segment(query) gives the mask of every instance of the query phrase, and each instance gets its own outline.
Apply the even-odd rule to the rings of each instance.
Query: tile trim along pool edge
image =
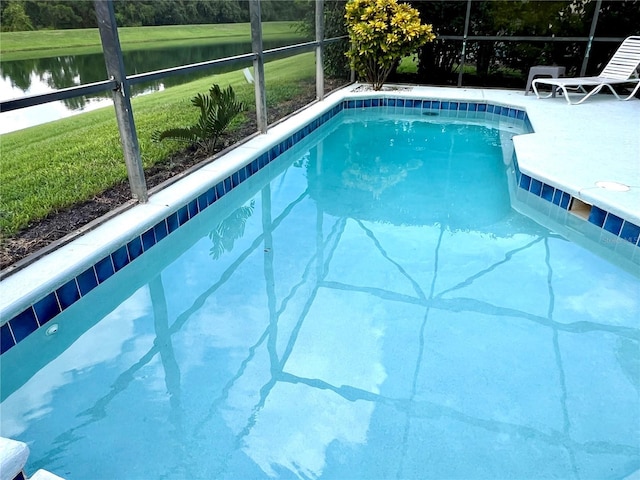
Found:
[[[534,132],[525,108],[493,100],[425,97],[408,89],[378,92],[367,91],[355,93],[352,86],[341,90],[270,129],[269,133],[257,136],[188,176],[151,196],[149,203],[138,205],[3,280],[0,287],[0,355],[40,328],[48,328],[53,318],[188,221],[260,170],[343,110],[377,107],[394,108],[396,112],[420,109],[424,113],[444,110],[457,112],[459,118],[499,119],[522,124],[527,131]],[[586,221],[640,248],[640,225],[614,213],[605,205],[592,205]],[[568,211],[575,198],[561,185],[521,172],[516,160],[515,165],[517,186]]]

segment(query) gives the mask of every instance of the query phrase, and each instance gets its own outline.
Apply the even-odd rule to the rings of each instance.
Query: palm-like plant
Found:
[[[196,124],[188,127],[178,128],[173,128],[162,131],[157,130],[152,135],[152,140],[158,142],[167,139],[191,143],[208,153],[213,153],[222,132],[226,130],[233,118],[246,108],[244,103],[238,100],[231,86],[223,90],[217,84],[213,84],[209,90],[208,95],[198,94],[191,100],[192,104],[200,109],[200,116]]]

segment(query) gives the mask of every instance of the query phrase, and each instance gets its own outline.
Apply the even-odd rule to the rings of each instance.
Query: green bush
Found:
[[[376,90],[380,90],[390,73],[402,58],[413,53],[424,44],[435,39],[432,25],[421,24],[418,11],[407,4],[399,3],[395,0],[352,0],[346,6],[346,17],[347,28],[352,47],[347,54],[355,71]]]

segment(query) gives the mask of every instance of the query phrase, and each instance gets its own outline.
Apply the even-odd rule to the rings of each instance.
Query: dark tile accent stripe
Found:
[[[62,310],[59,304],[56,294],[52,292],[45,297],[34,305],[34,309],[38,323],[41,327],[55,316]]]
[[[105,281],[115,273],[110,255],[95,263],[96,276],[99,284]]]
[[[540,181],[532,177],[529,191],[535,195],[540,197],[542,190],[542,188],[544,184]]]
[[[25,338],[39,327],[38,325],[33,307],[28,307],[28,308],[16,316],[8,322],[16,344]]]
[[[7,323],[0,326],[0,354],[2,354],[9,349],[15,345],[16,343],[10,330],[9,323]]]
[[[549,185],[545,184],[543,184],[541,192],[541,197],[550,202],[552,202],[555,193],[555,189]]]
[[[93,266],[91,266],[77,277],[78,284],[81,296],[88,294],[94,288],[98,285],[98,282],[95,270]]]
[[[530,189],[532,178],[524,174],[521,175],[519,186],[527,191],[531,190]]]
[[[168,233],[171,233],[179,228],[180,224],[178,220],[178,216],[177,212],[173,213],[167,217],[166,221],[167,223]],[[209,190],[213,191],[213,188]]]
[[[129,242],[127,244],[127,248],[131,261],[140,256],[143,252],[143,246],[141,237],[137,236]]]
[[[618,236],[620,232],[622,227],[623,219],[611,213],[608,213],[603,227],[604,229],[617,236]]]
[[[588,220],[589,222],[635,245],[640,246],[639,238],[640,236],[640,227],[601,208],[592,204]],[[514,153],[514,166],[517,185],[521,188],[554,204],[565,210],[568,210],[573,197],[568,193],[520,172]]]
[[[156,242],[157,243],[167,236],[168,235],[168,231],[166,223],[166,219],[163,219],[163,220],[156,224],[153,228],[155,236]],[[201,211],[209,205],[204,205],[206,206],[199,210]]]
[[[67,308],[80,299],[80,295],[75,277],[56,290],[56,294],[62,310]]]
[[[114,268],[114,271],[118,271],[129,263],[129,257],[126,244],[111,254],[111,256]]]
[[[596,206],[592,206],[588,220],[589,222],[594,224],[601,228],[603,227],[607,212],[603,210]]]
[[[633,244],[638,245],[640,244],[640,227],[630,222],[625,221],[623,225],[619,236],[623,239],[628,241]]]
[[[372,107],[387,107],[396,109],[400,108],[416,110],[423,110],[431,112],[435,110],[439,111],[443,110],[452,111],[487,113],[506,117],[521,122],[526,131],[533,132],[531,124],[525,111],[516,108],[477,102],[448,100],[441,100],[388,98],[383,98],[344,100],[342,106],[343,109],[362,109]]]
[[[81,298],[154,246],[164,238],[262,169],[343,110],[377,107],[402,108],[425,114],[443,110],[494,114],[521,122],[525,131],[533,132],[533,128],[525,111],[511,107],[479,102],[427,99],[380,98],[346,99],[331,108],[249,163],[174,212],[91,266],[76,277],[61,285],[14,317],[0,327],[0,354],[4,353]],[[517,182],[520,188],[533,192],[547,200],[567,210],[571,199],[569,194],[519,172],[516,159],[514,158]],[[601,226],[606,225],[606,230],[619,232],[619,236],[637,245],[640,234],[640,227],[604,212]]]

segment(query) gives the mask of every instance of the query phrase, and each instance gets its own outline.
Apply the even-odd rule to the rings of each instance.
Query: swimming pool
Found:
[[[640,467],[638,445],[638,278],[633,265],[611,262],[557,233],[563,225],[543,225],[526,215],[540,200],[558,216],[566,214],[561,193],[557,205],[525,190],[512,158],[511,136],[527,126],[514,110],[512,121],[492,123],[422,110],[411,116],[376,107],[336,114],[216,201],[171,233],[53,318],[58,331],[48,337],[41,328],[2,355],[2,435],[29,441],[32,452],[29,469],[45,468],[67,478],[260,478],[264,477],[403,478],[502,478],[535,477],[620,478]]]

